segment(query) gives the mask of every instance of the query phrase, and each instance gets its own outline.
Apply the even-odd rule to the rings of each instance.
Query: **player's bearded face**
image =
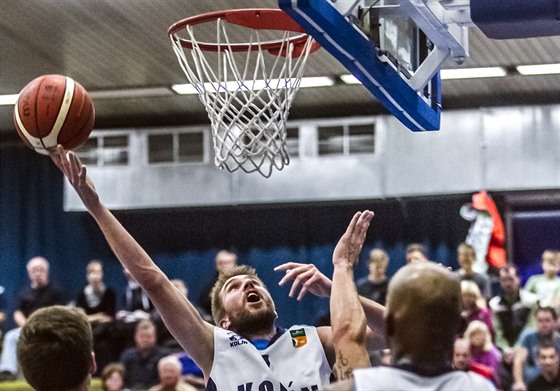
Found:
[[[226,312],[229,323],[228,329],[247,335],[261,332],[268,332],[273,327],[276,316],[274,303],[268,291],[260,279],[251,276],[239,275],[231,278],[225,283],[222,289],[222,293],[223,307]]]
[[[230,315],[231,329],[241,334],[257,334],[257,333],[269,331],[273,325],[276,318],[276,313],[274,309],[274,306],[269,298],[265,299],[265,305],[258,309],[243,308],[235,313]]]

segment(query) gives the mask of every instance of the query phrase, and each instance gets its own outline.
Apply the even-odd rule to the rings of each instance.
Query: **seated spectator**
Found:
[[[459,338],[454,342],[453,366],[456,370],[463,371],[471,371],[478,374],[491,381],[496,385],[496,378],[493,369],[485,365],[474,362],[471,358],[470,343],[467,339]]]
[[[123,269],[123,273],[127,279],[127,285],[118,298],[116,318],[126,323],[135,323],[140,320],[149,319],[154,310],[154,307],[145,291],[141,287],[127,269]]]
[[[482,298],[477,284],[474,281],[465,280],[461,281],[462,309],[461,313],[463,324],[463,326],[460,334],[463,334],[470,322],[476,320],[484,322],[487,326],[491,336],[493,337],[494,333],[492,315],[491,311],[487,308],[482,307],[478,304]]]
[[[130,391],[130,389],[124,387],[124,375],[125,371],[123,365],[119,363],[110,363],[104,367],[101,373],[102,391]]]
[[[492,342],[491,336],[485,323],[474,319],[468,326],[464,334],[464,338],[469,341],[472,361],[486,366],[492,369],[493,380],[495,378],[495,383],[499,383],[498,378],[498,373],[501,361],[501,354]]]
[[[158,384],[158,375],[157,364],[161,358],[170,354],[169,350],[157,345],[156,328],[152,321],[145,319],[139,321],[136,326],[134,336],[135,346],[127,349],[123,352],[119,361],[122,363],[125,369],[125,386],[132,388],[146,389]]]
[[[544,342],[539,345],[538,361],[541,369],[541,374],[529,384],[528,391],[556,391],[560,390],[560,353],[555,345],[548,342]]]
[[[109,363],[118,359],[120,352],[116,348],[113,338],[113,322],[115,314],[116,299],[114,291],[106,286],[103,281],[103,266],[100,260],[93,260],[88,263],[86,270],[86,276],[87,284],[76,300],[76,306],[84,310],[92,326],[94,338],[94,345],[98,369],[97,376],[103,367]]]
[[[413,243],[408,245],[406,251],[406,263],[408,264],[418,262],[424,262],[429,261],[426,252],[425,247],[421,244],[417,243]]]
[[[557,351],[560,351],[560,334],[556,329],[557,314],[552,307],[540,307],[536,313],[536,330],[531,330],[526,332],[520,337],[514,357],[513,370],[514,383],[512,389],[514,391],[523,391],[527,390],[527,385],[537,378],[541,370],[538,359],[539,345],[547,342],[556,346]]]
[[[158,364],[158,371],[160,382],[159,384],[150,388],[149,391],[197,391],[197,388],[189,384],[185,383],[181,380],[181,374],[182,366],[178,358],[174,354],[161,358]]]
[[[381,249],[372,249],[369,255],[369,260],[368,264],[369,272],[367,276],[357,281],[356,283],[358,294],[374,301],[384,306],[388,288],[389,279],[386,273],[389,260],[387,252]]]
[[[206,285],[201,289],[199,298],[198,302],[199,306],[206,314],[211,316],[212,312],[211,303],[211,292],[213,287],[219,276],[220,272],[225,271],[229,269],[233,269],[237,264],[237,255],[233,252],[225,249],[219,251],[216,255],[214,260],[216,272],[212,279],[207,281]]]
[[[84,310],[88,318],[93,325],[110,322],[114,319],[115,313],[116,299],[114,291],[105,285],[103,279],[103,266],[101,261],[97,260],[93,260],[88,263],[86,270],[86,274],[87,284],[83,290],[78,296],[76,301],[76,305]]]
[[[495,344],[502,351],[504,363],[506,367],[510,367],[513,362],[513,358],[514,346],[522,331],[532,326],[538,299],[536,295],[530,292],[520,289],[520,279],[516,267],[512,265],[506,265],[500,269],[499,273],[500,285],[502,293],[498,296],[493,297],[489,302],[489,306],[493,314],[493,322],[495,334]]]
[[[53,285],[49,280],[49,263],[44,257],[34,257],[28,261],[26,267],[30,284],[22,289],[18,299],[19,305],[13,316],[14,320],[18,327],[8,331],[4,337],[2,353],[0,357],[0,381],[5,380],[14,380],[17,376],[18,369],[17,356],[17,344],[21,333],[21,329],[25,324],[29,316],[35,311],[41,308],[64,303],[63,295],[60,290]]]
[[[543,270],[543,274],[531,276],[526,283],[524,288],[528,291],[534,293],[538,296],[539,305],[543,307],[549,306],[554,308],[558,312],[560,304],[560,278],[558,274],[560,270],[560,251],[549,250],[545,250],[542,255],[541,265]]]
[[[456,273],[462,281],[472,281],[476,283],[479,289],[480,293],[484,299],[484,307],[491,296],[491,292],[490,279],[484,274],[478,273],[474,271],[473,267],[476,260],[476,253],[474,247],[466,243],[460,243],[457,249],[458,262],[460,266],[459,270]],[[480,306],[483,303],[479,303]]]
[[[134,345],[134,334],[137,323],[141,320],[150,320],[157,319],[159,315],[146,293],[126,268],[124,268],[123,273],[127,280],[127,286],[117,294],[117,310],[113,330],[113,341],[116,349],[119,355],[125,349]]]

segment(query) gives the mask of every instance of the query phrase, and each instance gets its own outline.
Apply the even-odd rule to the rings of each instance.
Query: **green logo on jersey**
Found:
[[[304,329],[298,329],[294,330],[290,330],[290,332],[292,339],[293,346],[296,348],[302,347],[302,346],[306,345],[307,341],[306,335]]]

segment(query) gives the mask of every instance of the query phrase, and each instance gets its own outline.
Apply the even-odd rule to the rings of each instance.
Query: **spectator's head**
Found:
[[[551,336],[556,329],[557,315],[556,311],[551,307],[539,307],[535,313],[536,321],[536,326],[538,334],[544,336]]]
[[[181,279],[172,279],[171,282],[181,293],[184,297],[188,297],[188,289],[185,282]]]
[[[140,350],[145,351],[152,349],[156,345],[157,339],[156,328],[153,322],[147,319],[143,319],[138,322],[135,328],[134,340],[137,348]]]
[[[407,246],[406,253],[406,260],[407,264],[418,262],[423,262],[428,261],[425,248],[422,244],[414,243]]]
[[[391,350],[396,361],[404,357],[411,358],[413,365],[423,365],[431,367],[450,364],[455,336],[459,329],[461,297],[459,280],[446,268],[431,262],[421,262],[409,264],[403,267],[393,276],[389,285],[385,318],[386,324],[386,333],[391,345]]]
[[[165,387],[173,387],[180,381],[181,377],[182,369],[182,365],[177,356],[173,355],[168,356],[164,357],[158,362],[158,369],[160,384]]]
[[[102,391],[122,391],[124,384],[125,370],[124,366],[120,363],[111,363],[106,365],[103,369],[101,374],[102,386]]]
[[[86,275],[87,281],[89,285],[94,286],[101,284],[103,281],[103,266],[101,260],[91,260],[88,264],[86,270]]]
[[[251,334],[266,330],[273,326],[276,316],[274,301],[263,282],[256,274],[255,269],[245,265],[241,265],[228,270],[221,272],[211,292],[212,314],[216,324],[222,328],[235,331],[241,334]]]
[[[560,352],[558,352],[556,345],[551,341],[548,341],[540,343],[538,351],[538,362],[540,366],[543,376],[549,381],[557,377],[560,370]]]
[[[474,281],[468,280],[462,280],[461,285],[462,307],[467,310],[473,309],[477,307],[477,304],[482,298],[479,287]]]
[[[456,370],[464,371],[468,371],[470,369],[471,361],[470,342],[466,339],[462,338],[458,338],[454,344],[453,361],[453,365]]]
[[[469,273],[473,273],[473,266],[475,262],[476,258],[476,253],[474,247],[469,244],[465,243],[460,243],[457,249],[458,258],[458,262],[460,266],[465,272]]]
[[[215,261],[215,267],[218,272],[225,271],[234,268],[237,264],[237,255],[231,251],[225,250],[221,250],[216,254]]]
[[[34,257],[29,260],[26,267],[29,279],[31,283],[31,287],[35,289],[48,285],[49,281],[49,262],[43,257],[37,256],[39,257]]]
[[[386,251],[382,249],[374,249],[370,251],[368,264],[370,273],[378,279],[386,277],[386,272],[389,261],[389,257]]]
[[[501,288],[504,296],[515,296],[519,294],[520,284],[520,279],[516,267],[510,264],[502,267],[499,272],[499,279]]]
[[[78,309],[64,306],[52,306],[39,309],[30,316],[22,329],[17,348],[17,357],[23,374],[28,383],[38,391],[70,391],[87,390],[90,375],[96,371],[96,365],[93,353],[93,340],[91,326],[85,314]]]
[[[545,250],[542,255],[542,261],[541,263],[544,275],[550,278],[557,276],[560,269],[560,251],[550,250]]]
[[[484,322],[477,320],[473,320],[468,324],[467,328],[464,333],[464,339],[468,340],[471,348],[472,349],[480,351],[489,351],[492,347],[492,337],[489,331],[488,327]]]

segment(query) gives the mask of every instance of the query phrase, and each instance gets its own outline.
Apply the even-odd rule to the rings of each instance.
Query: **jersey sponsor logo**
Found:
[[[297,329],[293,330],[290,330],[293,346],[295,348],[299,348],[307,344],[307,338],[304,329]]]
[[[230,345],[230,347],[234,347],[242,345],[248,344],[248,341],[245,339],[237,335],[234,334],[229,337]]]

